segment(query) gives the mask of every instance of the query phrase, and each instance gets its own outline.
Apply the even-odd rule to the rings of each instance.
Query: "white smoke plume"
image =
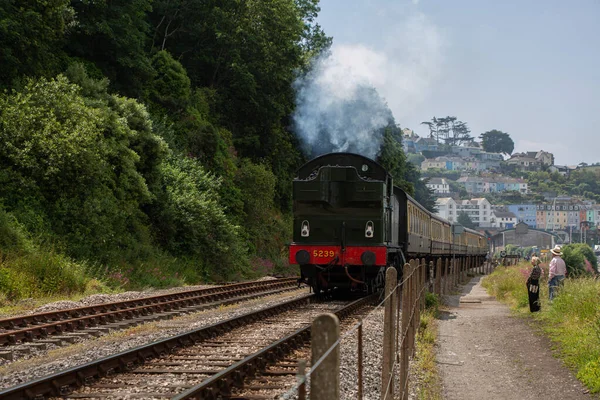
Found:
[[[329,152],[355,152],[374,159],[381,145],[381,131],[393,118],[390,110],[374,88],[369,75],[377,71],[364,66],[347,64],[339,52],[346,49],[341,48],[316,60],[311,73],[296,82],[297,96],[297,105],[294,117],[295,130],[304,142],[310,155],[315,156]],[[379,55],[372,52],[371,56],[375,63]],[[363,49],[368,53],[369,49]]]
[[[304,143],[309,154],[313,156],[329,152],[351,151],[374,159],[380,148],[382,137],[382,129],[396,117],[401,124],[403,118],[409,117],[416,104],[421,102],[426,98],[432,83],[440,76],[442,41],[437,29],[422,13],[416,13],[402,20],[387,32],[388,39],[380,44],[381,49],[376,50],[363,45],[334,45],[329,53],[316,60],[311,73],[296,82],[297,104],[294,120],[295,131]]]

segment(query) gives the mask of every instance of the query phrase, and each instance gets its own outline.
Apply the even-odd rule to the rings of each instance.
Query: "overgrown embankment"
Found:
[[[515,313],[531,318],[544,334],[548,336],[557,346],[559,356],[565,363],[569,367],[576,372],[577,378],[589,388],[592,393],[600,393],[600,280],[596,279],[591,275],[582,275],[576,278],[566,280],[558,295],[550,305],[548,298],[548,289],[544,278],[548,276],[547,267],[543,268],[545,272],[541,280],[541,311],[537,313],[529,313],[527,290],[525,282],[529,274],[530,268],[528,264],[521,264],[514,267],[499,267],[489,276],[485,278],[482,284],[499,300],[509,304]]]

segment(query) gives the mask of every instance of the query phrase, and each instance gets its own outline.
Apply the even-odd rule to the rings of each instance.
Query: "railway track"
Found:
[[[111,330],[128,327],[153,320],[171,318],[177,315],[199,311],[206,308],[228,304],[297,288],[297,278],[267,280],[228,285],[205,289],[192,290],[163,295],[153,296],[119,302],[115,302],[7,318],[0,320],[0,357],[12,360],[15,354],[28,353],[36,349],[44,349],[47,344],[59,345],[76,341],[80,338],[88,336],[98,336]]]
[[[183,399],[188,398],[213,399],[231,396],[235,388],[259,374],[272,378],[285,378],[292,384],[296,371],[293,366],[273,371],[268,370],[269,366],[283,361],[295,349],[306,345],[310,337],[310,323],[315,316],[326,311],[335,311],[341,318],[373,300],[369,298],[361,299],[341,307],[339,303],[318,303],[313,295],[303,297],[224,321],[210,326],[146,345],[42,378],[0,392],[0,399],[45,399],[55,397],[79,399],[88,398],[110,399],[129,398],[159,399],[172,398]]]

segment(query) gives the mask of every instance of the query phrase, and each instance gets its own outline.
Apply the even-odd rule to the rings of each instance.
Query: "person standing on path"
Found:
[[[533,268],[527,281],[528,296],[529,302],[530,312],[536,312],[540,311],[539,288],[539,280],[542,274],[542,271],[539,265],[542,261],[534,253],[531,259],[531,263]]]
[[[559,284],[560,286],[565,277],[567,271],[566,269],[566,265],[563,259],[561,258],[562,254],[561,250],[559,246],[555,246],[554,248],[550,250],[553,256],[552,260],[550,261],[549,268],[548,287],[549,285],[549,300],[552,301],[556,294]]]

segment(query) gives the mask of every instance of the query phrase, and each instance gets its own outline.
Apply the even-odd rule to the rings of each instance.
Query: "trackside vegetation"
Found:
[[[419,329],[416,338],[416,344],[417,350],[413,365],[416,382],[415,388],[416,392],[416,398],[423,400],[440,400],[443,398],[442,391],[441,378],[437,369],[436,358],[436,343],[438,335],[438,331],[437,318],[438,318],[440,301],[438,296],[432,293],[426,293],[425,303],[425,310],[421,313]]]
[[[600,281],[593,273],[581,274],[575,278],[567,278],[557,297],[549,305],[547,285],[541,284],[540,298],[542,302],[541,312],[530,314],[525,283],[530,269],[528,264],[523,263],[517,266],[505,268],[500,266],[489,276],[484,279],[483,286],[500,300],[508,303],[517,314],[531,318],[536,322],[544,333],[557,345],[559,357],[574,371],[578,379],[593,393],[600,393]],[[543,267],[546,278],[547,276],[547,267]]]
[[[308,157],[293,129],[292,118],[296,105],[295,80],[310,73],[315,58],[327,53],[332,41],[316,22],[320,0],[291,0],[218,2],[190,0],[133,0],[97,1],[0,1],[0,262],[0,307],[43,297],[74,296],[101,291],[124,290],[251,278],[266,274],[297,273],[287,264],[287,244],[291,237],[291,183],[297,169]],[[378,157],[381,163],[393,172],[395,181],[423,204],[435,204],[418,171],[406,162],[401,143],[402,133],[391,117]]]

